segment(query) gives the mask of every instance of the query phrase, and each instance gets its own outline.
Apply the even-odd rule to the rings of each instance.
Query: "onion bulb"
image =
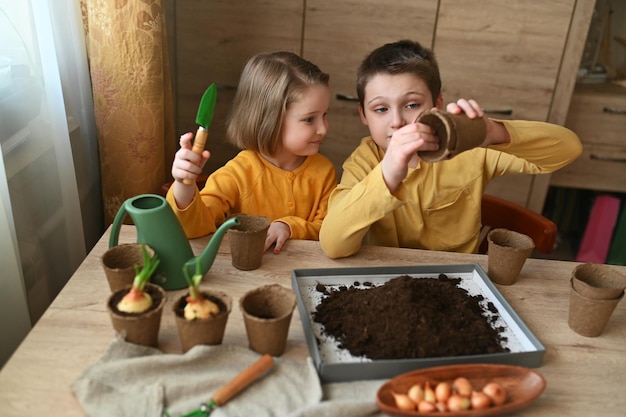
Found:
[[[391,392],[394,398],[396,406],[399,410],[406,411],[412,411],[416,409],[416,405],[411,400],[408,396],[408,395]]]
[[[407,394],[410,399],[416,404],[417,404],[424,399],[424,391],[421,385],[419,384],[415,384],[410,387],[408,392]]]
[[[434,403],[436,402],[436,398],[435,393],[430,384],[427,381],[424,387],[424,400],[429,402]]]
[[[472,384],[467,378],[463,377],[457,377],[453,382],[452,387],[454,392],[461,395],[469,398],[473,390]]]
[[[482,391],[488,396],[489,396],[494,405],[498,406],[504,404],[506,400],[506,392],[501,385],[495,382],[491,382],[484,386]]]
[[[418,406],[418,410],[420,413],[437,411],[437,407],[436,407],[435,403],[429,401],[423,400],[419,402]]]
[[[117,305],[117,309],[122,312],[137,314],[147,311],[151,307],[153,303],[152,297],[146,292],[142,290],[138,290],[136,287],[132,287],[131,289],[122,299]]]
[[[483,392],[479,391],[473,391],[470,398],[471,408],[474,409],[485,409],[491,407],[491,399],[488,395]]]
[[[452,394],[448,400],[447,404],[449,411],[459,411],[468,410],[471,406],[469,397],[467,397],[456,393]]]
[[[219,306],[215,303],[207,299],[200,295],[197,299],[193,299],[190,297],[187,298],[187,303],[184,308],[184,315],[185,319],[189,320],[200,319],[206,319],[210,318],[219,314],[220,310]]]
[[[446,403],[449,398],[452,392],[452,389],[450,384],[446,382],[440,382],[436,385],[435,389],[435,393],[436,401],[439,402]]]
[[[448,409],[447,403],[443,402],[438,402],[435,404],[437,411],[441,412],[445,412],[449,410]]]

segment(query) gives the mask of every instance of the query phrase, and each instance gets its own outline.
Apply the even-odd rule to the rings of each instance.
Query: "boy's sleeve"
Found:
[[[346,257],[355,254],[360,250],[363,239],[369,230],[371,225],[404,203],[401,199],[391,194],[384,182],[380,165],[379,163],[368,173],[351,159],[345,162],[342,180],[330,197],[328,212],[320,230],[320,244],[326,255],[332,258]],[[361,181],[359,173],[365,175]]]
[[[496,171],[491,173],[495,176],[511,174],[543,174],[553,172],[569,164],[579,157],[582,152],[582,143],[576,134],[567,128],[554,124],[532,121],[498,121],[504,124],[511,137],[510,143],[501,145],[490,146],[489,148],[513,155],[520,159],[516,161],[499,158],[492,167]]]

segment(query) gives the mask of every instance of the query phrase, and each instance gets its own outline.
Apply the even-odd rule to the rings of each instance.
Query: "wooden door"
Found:
[[[214,119],[209,131],[207,146],[212,155],[204,171],[209,173],[222,166],[239,151],[225,141],[225,120],[230,109],[242,67],[249,58],[258,52],[284,50],[301,53],[303,1],[268,0],[264,1],[224,0],[186,0],[174,2],[174,39],[175,85],[178,108],[177,118],[179,134],[196,130],[195,117],[202,94],[213,81],[218,85],[218,99]]]
[[[476,99],[484,109],[492,111],[490,117],[548,121],[555,90],[576,1],[572,0],[547,1],[543,0],[477,0],[469,1],[441,0],[434,43],[434,50],[439,62],[443,83],[444,102],[448,103],[462,97]],[[517,175],[498,179],[490,184],[487,192],[527,206],[533,182],[533,175]]]
[[[404,39],[415,40],[431,48],[437,9],[437,0],[396,0],[392,2],[365,0],[307,0],[306,5],[303,44],[303,56],[316,64],[324,71],[330,74],[330,80],[333,97],[329,114],[329,132],[322,145],[320,151],[332,160],[340,177],[343,161],[357,146],[361,138],[369,134],[367,128],[363,126],[358,115],[358,104],[356,100],[356,70],[363,58],[374,49],[386,43]]]

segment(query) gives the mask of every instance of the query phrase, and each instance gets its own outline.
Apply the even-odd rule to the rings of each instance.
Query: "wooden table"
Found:
[[[569,279],[575,263],[537,259],[528,259],[516,284],[498,287],[506,299],[546,348],[543,365],[536,369],[547,379],[547,388],[538,400],[518,415],[539,416],[623,416],[626,409],[626,396],[622,392],[626,377],[626,303],[619,304],[603,334],[595,339],[579,336],[568,327]],[[0,373],[0,415],[5,417],[16,416],[85,416],[71,389],[71,385],[86,368],[98,361],[115,337],[105,305],[109,290],[99,259],[108,246],[108,230],[78,269]],[[301,268],[322,268],[356,266],[458,264],[479,264],[487,270],[487,258],[483,255],[468,255],[442,252],[376,247],[364,247],[357,256],[332,261],[323,254],[317,241],[290,241],[279,255],[265,253],[262,268],[252,271],[239,271],[231,265],[228,244],[224,239],[212,267],[201,285],[226,291],[233,297],[233,311],[230,315],[223,344],[248,345],[238,302],[240,296],[249,289],[271,282],[291,287],[291,270]],[[168,292],[168,304],[164,311],[159,343],[163,352],[182,352],[170,304],[185,290]],[[286,354],[282,357],[304,362],[308,353],[297,308],[291,324]],[[134,226],[122,226],[119,243],[135,242]],[[208,239],[191,240],[194,253],[200,253]],[[626,267],[614,267],[625,273]]]

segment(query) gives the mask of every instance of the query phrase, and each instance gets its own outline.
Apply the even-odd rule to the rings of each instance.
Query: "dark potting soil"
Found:
[[[404,359],[486,354],[510,351],[504,345],[507,339],[501,335],[503,329],[494,327],[498,311],[491,302],[487,302],[488,315],[480,304],[485,298],[481,295],[470,295],[465,289],[458,287],[461,278],[450,278],[443,273],[435,278],[416,278],[401,276],[390,280],[383,285],[375,287],[368,283],[355,283],[351,286],[344,286],[334,289],[318,284],[315,289],[325,294],[313,315],[314,321],[322,325],[324,333],[335,338],[341,348],[346,349],[354,356],[363,356],[372,359]]]

